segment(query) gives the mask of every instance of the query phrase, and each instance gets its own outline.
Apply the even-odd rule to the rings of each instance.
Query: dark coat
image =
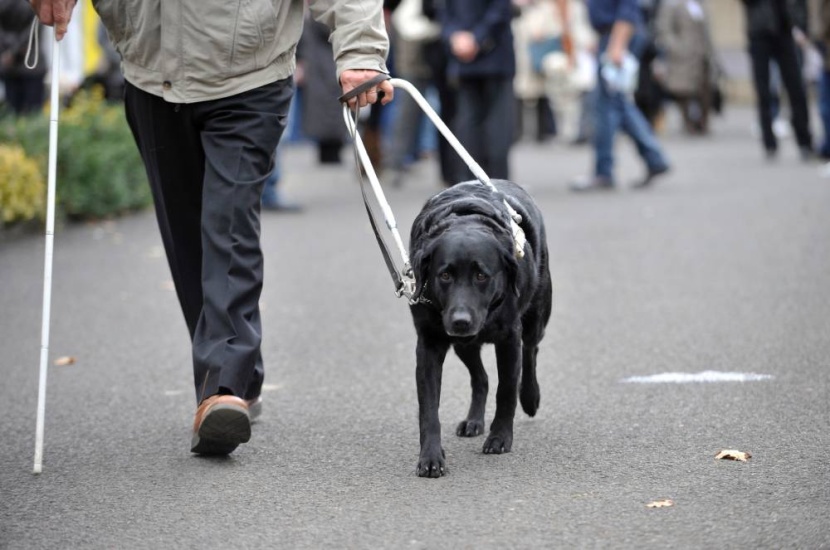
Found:
[[[347,141],[348,134],[343,118],[341,105],[337,99],[342,93],[337,79],[335,63],[333,59],[332,47],[328,40],[330,29],[322,24],[307,18],[298,47],[297,54],[298,61],[302,63],[304,79],[301,85],[303,97],[302,106],[302,131],[307,137],[321,141]]]
[[[446,0],[444,7],[440,12],[443,38],[449,49],[450,36],[457,31],[468,31],[473,33],[479,46],[479,52],[476,58],[468,63],[463,63],[451,56],[448,71],[450,76],[455,77],[501,76],[508,77],[514,76],[516,67],[514,46],[511,22],[513,13],[511,0]]]
[[[788,34],[792,31],[793,21],[790,3],[786,0],[743,0],[746,11],[746,31],[749,37],[753,37]]]

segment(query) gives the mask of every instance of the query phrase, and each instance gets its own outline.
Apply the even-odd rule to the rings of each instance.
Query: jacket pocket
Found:
[[[277,15],[272,0],[242,0],[239,7],[228,67],[231,74],[238,74],[262,68],[272,61],[276,44],[277,32]]]
[[[123,0],[93,0],[93,5],[109,35],[111,40],[116,47],[121,51],[125,42],[128,40],[132,33],[132,24],[129,11],[131,2]]]

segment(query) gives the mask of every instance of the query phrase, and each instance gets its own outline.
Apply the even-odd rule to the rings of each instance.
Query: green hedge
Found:
[[[80,220],[112,217],[149,206],[152,201],[142,162],[124,115],[123,104],[106,103],[98,92],[80,92],[73,98],[71,106],[61,110],[59,118],[57,170],[57,205],[59,212],[71,219]],[[6,116],[0,119],[0,143],[16,144],[22,147],[27,156],[37,161],[44,179],[48,173],[49,119],[47,113],[38,116],[15,117]],[[0,173],[0,179],[5,178],[6,174]]]
[[[0,144],[0,225],[30,220],[40,216],[44,212],[45,185],[37,163],[26,155],[20,146]]]

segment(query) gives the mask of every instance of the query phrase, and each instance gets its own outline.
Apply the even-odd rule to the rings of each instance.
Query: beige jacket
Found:
[[[122,68],[125,78],[136,87],[175,103],[189,103],[228,97],[290,76],[295,70],[295,52],[303,27],[304,0],[93,0],[93,4],[122,58]],[[387,73],[385,61],[388,49],[388,40],[384,24],[381,0],[308,0],[312,17],[333,29],[331,37],[338,77],[345,69],[369,69]]]

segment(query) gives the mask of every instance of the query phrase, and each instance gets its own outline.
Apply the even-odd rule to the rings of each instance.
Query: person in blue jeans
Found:
[[[818,154],[822,160],[830,160],[830,71],[826,66],[822,71],[820,82],[818,103],[819,105],[819,112],[824,132],[824,136],[819,146]]]
[[[599,59],[600,75],[598,79],[595,109],[597,114],[594,140],[595,154],[594,176],[573,182],[570,189],[577,191],[614,188],[614,142],[617,131],[621,129],[633,139],[639,154],[646,164],[646,175],[634,184],[634,188],[646,188],[653,184],[656,177],[669,171],[669,164],[662,149],[645,117],[634,104],[629,90],[623,90],[604,76],[609,67],[613,73],[622,70],[624,61],[629,52],[636,55],[641,41],[637,34],[641,21],[641,14],[637,0],[588,0],[589,17],[592,25],[599,35]]]

